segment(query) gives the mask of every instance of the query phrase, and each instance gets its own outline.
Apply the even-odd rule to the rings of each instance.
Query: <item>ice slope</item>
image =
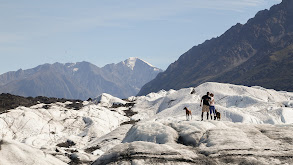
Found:
[[[0,164],[3,165],[7,164],[8,165],[35,165],[39,164],[54,165],[65,165],[67,164],[49,154],[47,154],[37,149],[31,147],[22,143],[5,139],[0,141]]]
[[[235,85],[209,82],[211,83],[205,83],[195,88],[187,88],[179,90],[162,91],[143,96],[132,98],[136,103],[132,110],[138,112],[132,119],[141,121],[132,126],[129,130],[125,129],[121,130],[117,129],[115,135],[126,134],[124,138],[118,137],[115,142],[116,145],[107,151],[102,147],[95,152],[102,151],[104,154],[92,164],[205,164],[292,164],[293,159],[293,93],[276,91],[259,87],[250,87]],[[215,94],[216,108],[222,113],[222,117],[221,121],[208,120],[200,121],[201,110],[199,105],[201,97],[208,91]],[[193,114],[193,120],[186,121],[184,109],[185,106],[192,110]],[[106,145],[101,141],[95,145],[102,146]],[[107,134],[102,139],[109,139]],[[116,137],[111,134],[111,138]]]
[[[81,146],[84,146],[90,137],[99,137],[113,130],[120,125],[120,123],[127,120],[123,115],[111,111],[105,108],[98,107],[94,105],[89,105],[78,111],[65,109],[63,105],[53,105],[51,109],[47,110],[38,105],[30,108],[20,107],[8,113],[1,115],[0,119],[1,129],[6,131],[1,132],[0,136],[17,140],[30,145],[38,147],[44,147],[63,142],[69,138],[70,139],[81,141]]]
[[[194,88],[187,88],[176,91],[175,90],[165,91],[161,91],[157,93],[151,93],[146,96],[137,97],[136,104],[132,110],[136,111],[140,113],[132,117],[137,119],[150,118],[158,118],[166,116],[183,117],[185,112],[182,110],[185,106],[192,110],[193,115],[196,120],[200,119],[201,112],[200,101],[202,96],[209,92],[215,95],[216,108],[222,115],[222,120],[227,121],[246,123],[267,123],[272,124],[293,123],[293,92],[281,92],[270,89],[266,89],[259,87],[250,87],[228,84],[209,82]]]
[[[90,161],[97,157],[91,157],[91,155],[86,153],[81,149],[88,146],[88,143],[110,132],[120,126],[121,123],[129,120],[129,117],[124,116],[124,112],[112,111],[101,102],[102,105],[98,105],[88,102],[84,102],[85,106],[80,110],[74,110],[66,108],[66,104],[71,104],[68,102],[66,103],[57,103],[51,104],[49,109],[45,108],[44,104],[39,104],[30,108],[24,107],[19,107],[9,112],[0,115],[0,139],[4,138],[14,140],[42,150],[47,153],[53,154],[65,162],[70,162],[69,155],[72,151],[76,150],[76,154],[84,161]]]

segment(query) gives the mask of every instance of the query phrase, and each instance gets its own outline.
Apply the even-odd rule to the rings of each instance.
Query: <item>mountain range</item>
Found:
[[[101,68],[100,68],[95,65],[88,62],[68,63],[64,64],[58,63],[40,65],[31,69],[8,72],[0,75],[0,93],[9,93],[24,96],[42,96],[75,99],[87,99],[90,97],[95,97],[103,93],[107,93],[120,98],[125,98],[136,95],[143,85],[154,78],[162,70],[153,66],[150,64],[138,58],[131,57],[131,58],[116,64],[109,64]]]
[[[196,86],[205,82],[219,82],[237,84],[252,86],[256,85],[277,90],[293,91],[293,13],[293,0],[283,0],[281,3],[273,6],[268,10],[264,10],[257,13],[254,18],[250,19],[243,25],[239,23],[232,27],[219,37],[208,40],[203,43],[193,47],[185,53],[176,61],[169,66],[166,71],[159,74],[155,79],[143,86],[138,95],[145,95],[151,92],[156,92],[162,89],[168,90],[171,89],[178,89],[186,87]]]

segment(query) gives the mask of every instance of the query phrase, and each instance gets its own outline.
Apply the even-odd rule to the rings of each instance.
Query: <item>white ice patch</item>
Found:
[[[293,109],[291,108],[282,108],[282,121],[285,123],[293,123]]]
[[[16,141],[10,140],[4,139],[6,140],[0,139],[0,159],[1,165],[27,165],[40,164],[61,165],[65,165],[67,164],[49,154],[47,154],[37,149]]]
[[[178,137],[178,135],[176,131],[172,128],[161,123],[153,121],[149,121],[147,122],[140,122],[131,128],[123,141],[123,143],[137,141],[144,141],[156,143],[160,144],[171,143],[175,141]]]
[[[126,103],[127,102],[122,100],[122,99],[109,95],[111,94],[104,93],[102,94],[98,97],[94,99],[93,98],[93,102],[100,105],[101,106],[110,108],[111,107],[114,105],[120,105],[118,104],[125,105]]]

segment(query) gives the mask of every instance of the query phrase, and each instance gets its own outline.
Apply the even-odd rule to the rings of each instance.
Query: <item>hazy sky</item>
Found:
[[[281,0],[160,0],[50,0],[0,0],[0,74],[10,71],[15,71],[21,68],[26,69],[35,67],[41,64],[58,62],[62,63],[88,61],[100,67],[110,63],[117,63],[131,57],[138,57],[160,68],[165,69],[193,46],[197,45],[208,39],[219,36],[231,27],[237,23],[246,23],[248,19],[254,17],[258,10],[268,9],[273,5],[281,2]]]

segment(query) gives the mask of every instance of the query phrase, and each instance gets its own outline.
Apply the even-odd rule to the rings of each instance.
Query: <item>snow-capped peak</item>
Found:
[[[137,62],[137,61],[141,61],[146,64],[149,65],[149,66],[154,68],[154,70],[159,69],[157,68],[151,64],[143,60],[136,57],[131,57],[129,58],[123,62],[126,66],[133,70]]]
[[[124,61],[124,64],[133,70],[135,66],[136,62],[138,58],[134,57],[130,57],[130,58]]]

